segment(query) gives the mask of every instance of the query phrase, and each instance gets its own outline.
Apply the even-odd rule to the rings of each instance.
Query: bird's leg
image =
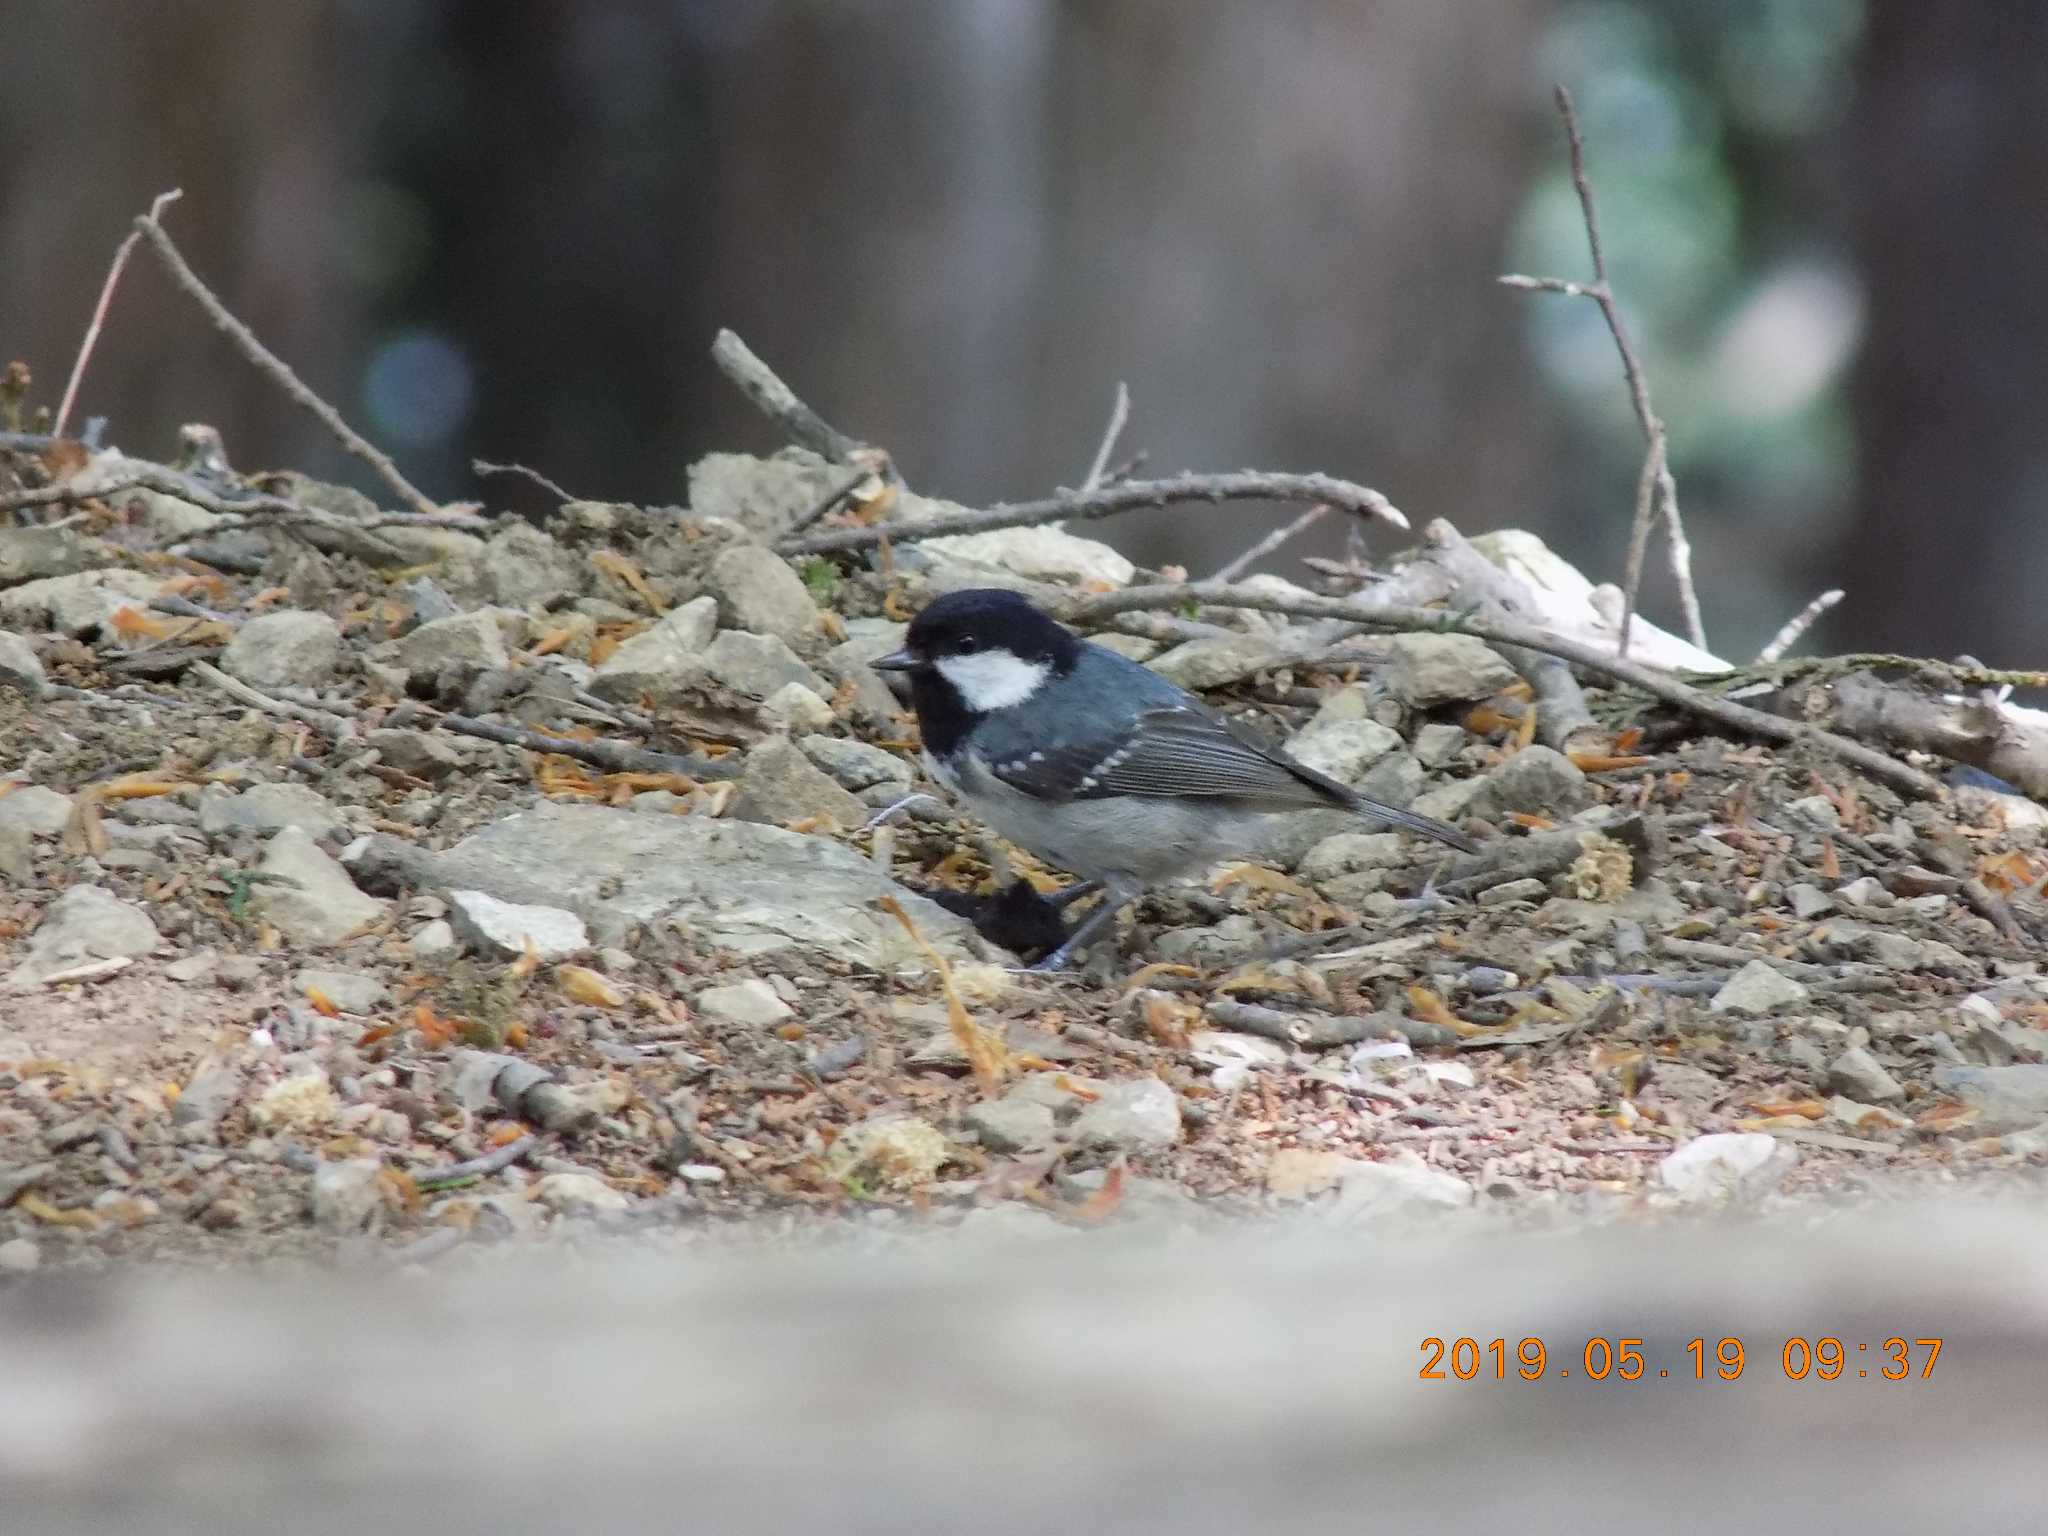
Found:
[[[1044,901],[1056,909],[1063,910],[1074,902],[1099,889],[1099,882],[1091,881],[1081,881],[1043,896]]]
[[[902,797],[874,814],[857,830],[864,831],[872,829],[887,821],[899,811],[920,800],[931,800],[938,804],[938,797],[927,792],[919,791]]]
[[[1102,883],[1106,891],[1105,899],[1058,948],[1041,960],[1027,968],[1030,973],[1044,973],[1065,970],[1072,958],[1086,949],[1106,929],[1112,930],[1117,917],[1142,892],[1142,887],[1111,879]],[[1070,894],[1064,891],[1055,894],[1053,899]]]

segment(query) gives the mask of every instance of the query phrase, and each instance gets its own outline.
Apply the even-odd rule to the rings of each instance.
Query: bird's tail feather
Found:
[[[1422,814],[1389,805],[1355,793],[1351,798],[1351,808],[1359,814],[1418,832],[1466,853],[1479,853],[1479,846],[1457,829],[1443,822]]]

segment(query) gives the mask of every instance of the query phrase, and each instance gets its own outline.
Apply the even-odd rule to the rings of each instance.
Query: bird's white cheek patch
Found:
[[[1049,663],[1028,661],[1006,651],[997,650],[970,655],[945,657],[936,661],[936,669],[952,685],[968,708],[981,713],[1019,705],[1037,691],[1051,671]]]

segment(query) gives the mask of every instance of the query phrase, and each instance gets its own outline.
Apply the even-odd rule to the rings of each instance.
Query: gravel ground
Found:
[[[1252,615],[1132,622],[1109,642],[1192,684],[1328,773],[1465,826],[1484,852],[1455,857],[1341,818],[1312,817],[1270,857],[1143,902],[1117,953],[1059,980],[1012,971],[1052,876],[930,802],[860,828],[916,784],[914,722],[866,666],[930,592],[971,583],[1104,589],[1134,574],[1106,547],[1043,527],[896,548],[888,561],[785,562],[765,544],[839,486],[842,471],[794,450],[767,461],[720,454],[693,470],[689,510],[568,503],[541,527],[506,518],[487,536],[443,528],[237,525],[155,490],[111,494],[60,525],[0,529],[0,1270],[389,1250],[422,1260],[464,1245],[745,1218],[1048,1227],[1167,1215],[1193,1225],[1278,1209],[1330,1220],[1641,1221],[1729,1205],[1891,1200],[1935,1185],[2032,1190],[2048,1157],[2048,981],[2040,976],[2042,807],[1978,788],[1918,805],[1826,758],[1703,736],[1631,699],[1594,695],[1611,740],[1571,756],[1529,743],[1523,690],[1489,650],[1457,635],[1359,643]],[[269,487],[346,516],[374,511],[349,492],[280,476]],[[944,510],[904,492],[834,518]]]

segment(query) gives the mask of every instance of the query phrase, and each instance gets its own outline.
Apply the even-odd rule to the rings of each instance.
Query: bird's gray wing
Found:
[[[1000,738],[982,743],[989,771],[1013,789],[1046,800],[1092,799],[1125,795],[1211,798],[1259,801],[1277,809],[1350,804],[1354,798],[1346,789],[1300,765],[1289,763],[1218,718],[1183,705],[1144,710],[1124,729],[1089,733],[1025,751],[1020,740],[1013,751]]]

